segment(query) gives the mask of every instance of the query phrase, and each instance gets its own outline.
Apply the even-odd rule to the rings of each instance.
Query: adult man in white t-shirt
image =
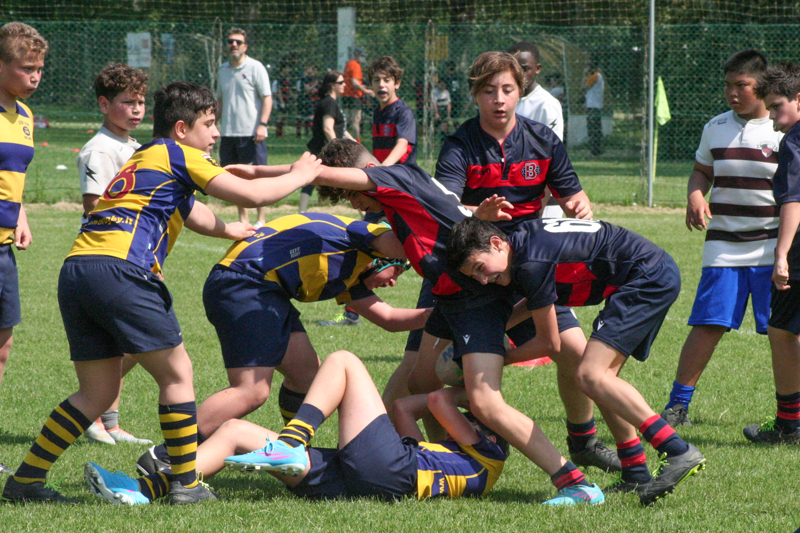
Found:
[[[220,66],[218,73],[217,97],[219,101],[218,117],[221,112],[221,132],[219,159],[222,166],[233,164],[267,165],[267,126],[272,108],[272,94],[268,72],[262,63],[246,55],[247,48],[246,31],[240,28],[232,28],[228,33],[226,40],[230,57],[229,61]],[[258,220],[255,227],[264,225],[264,208],[258,208]],[[240,221],[247,223],[248,219],[246,209],[238,207]]]
[[[516,114],[547,125],[563,141],[564,122],[561,103],[539,84],[535,81],[542,68],[538,47],[529,42],[519,41],[507,51],[516,57],[523,71],[524,77],[524,83],[523,94],[516,107]],[[546,187],[544,200],[545,204],[542,214],[542,218],[559,218],[563,217],[563,212],[557,202],[551,196],[549,191]]]

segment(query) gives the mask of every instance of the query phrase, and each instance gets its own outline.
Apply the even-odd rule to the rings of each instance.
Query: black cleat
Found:
[[[622,468],[620,460],[616,452],[608,447],[600,440],[594,436],[589,439],[584,446],[578,446],[569,435],[567,438],[571,462],[577,466],[582,467],[586,467],[593,466],[607,472],[621,472]]]
[[[684,426],[691,427],[692,425],[688,414],[688,410],[682,403],[678,403],[670,407],[664,409],[660,415],[671,427],[675,428],[679,426]]]
[[[647,482],[624,481],[621,476],[609,485],[609,486],[603,489],[603,493],[631,493],[635,492],[640,494],[646,490],[653,482],[652,476]]]
[[[661,455],[659,467],[655,473],[653,482],[643,489],[640,493],[640,501],[642,505],[649,505],[668,494],[673,492],[675,487],[685,479],[698,473],[706,467],[706,460],[702,453],[692,444],[688,444],[689,449],[685,453],[675,456]]]
[[[138,472],[145,476],[159,472],[166,474],[171,474],[171,466],[169,462],[159,459],[156,446],[153,446],[140,456],[136,464],[136,468]],[[168,455],[165,459],[169,459]]]
[[[215,501],[219,499],[218,495],[211,491],[210,487],[201,481],[194,487],[190,489],[185,488],[179,481],[172,481],[170,484],[170,489],[166,499],[170,505],[182,505],[195,504],[207,501]]]
[[[751,425],[744,428],[743,433],[748,440],[755,443],[786,443],[795,444],[800,443],[800,427],[787,432],[776,426],[775,419],[772,419],[761,425]]]
[[[81,500],[65,497],[47,483],[38,482],[27,484],[20,483],[13,478],[15,477],[8,477],[0,500],[17,504],[36,503],[80,504]]]

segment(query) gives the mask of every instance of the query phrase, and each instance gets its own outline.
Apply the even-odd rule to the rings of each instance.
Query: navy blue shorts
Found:
[[[454,341],[454,359],[458,361],[465,353],[488,353],[505,354],[504,339],[506,334],[516,346],[521,346],[536,336],[536,329],[531,317],[507,331],[504,331],[512,312],[514,303],[519,297],[497,299],[486,303],[479,307],[471,307],[464,310],[454,306],[443,306],[437,305],[426,323],[425,331],[434,336]],[[560,332],[581,326],[571,309],[561,306],[556,306],[556,312]]]
[[[292,332],[305,332],[299,313],[279,285],[240,273],[217,264],[209,274],[203,289],[203,301],[207,317],[216,330],[220,341],[225,368],[258,367],[276,367],[283,361]]]
[[[79,256],[66,259],[61,270],[58,285],[58,301],[69,344],[71,361],[85,361],[106,359],[121,356],[125,353],[137,354],[175,347],[183,342],[181,330],[174,312],[172,298],[165,284],[153,273],[127,261],[106,256]]]
[[[654,266],[641,271],[641,275],[624,284],[614,293],[607,298],[605,306],[593,323],[593,332],[591,337],[607,344],[627,357],[632,356],[641,361],[647,360],[650,348],[671,306],[679,295],[681,283],[679,270],[671,256],[665,252]]]
[[[232,164],[267,165],[267,149],[266,140],[256,144],[251,135],[250,137],[220,137],[219,153],[220,165],[224,166]]]
[[[783,291],[778,290],[773,285],[772,289],[771,312],[768,325],[774,328],[788,331],[796,335],[800,335],[800,280],[789,280],[790,289]]]
[[[417,493],[417,442],[413,439],[399,437],[387,414],[382,414],[365,427],[355,438],[342,449],[309,448],[311,467],[305,478],[297,485],[288,489],[296,496],[315,499],[332,499],[352,497],[375,497],[387,500],[399,499]]]
[[[417,309],[434,307],[436,302],[435,297],[432,292],[432,283],[428,280],[423,278],[422,284],[416,307]],[[405,351],[419,351],[419,349],[424,330],[424,327],[416,330],[412,330],[408,335]]]
[[[4,329],[13,327],[21,322],[21,309],[18,276],[18,272],[15,258],[10,244],[0,246],[0,329]]]

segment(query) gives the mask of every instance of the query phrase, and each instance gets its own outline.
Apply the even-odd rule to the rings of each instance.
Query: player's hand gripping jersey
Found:
[[[29,108],[20,102],[16,102],[16,109],[8,110],[0,107],[0,244],[9,244],[13,242],[13,235],[18,221],[27,168],[34,156],[32,113]]]
[[[650,267],[654,267],[665,253],[662,249],[643,237],[629,230],[603,222],[571,219],[547,219],[524,222],[508,237],[512,252],[512,280],[523,296],[527,297],[527,308],[533,310],[552,304],[571,306],[586,306],[598,304],[630,280],[645,275]]]
[[[384,257],[369,246],[375,238],[390,230],[385,226],[322,213],[306,213],[282,217],[263,226],[251,237],[233,244],[219,264],[237,272],[277,285],[289,297],[304,302],[319,301],[334,298],[344,303],[352,299],[361,299],[372,294],[358,279],[363,270],[377,257]]]
[[[559,198],[574,195],[582,190],[577,175],[571,165],[564,146],[553,131],[546,126],[517,115],[515,126],[502,145],[480,127],[478,118],[469,119],[452,135],[447,138],[441,150],[437,164],[435,176],[446,188],[456,194],[464,205],[476,206],[494,194],[505,197],[513,205],[513,209],[507,211],[514,220],[494,222],[497,226],[507,232],[511,231],[522,221],[538,218],[543,205],[541,201],[545,186],[549,187],[554,197]]]
[[[471,446],[460,446],[456,442],[446,441],[434,443],[420,442],[417,452],[418,474],[417,481],[418,499],[440,496],[453,498],[484,495],[490,491],[499,477],[504,467],[505,456],[498,445],[481,435],[481,441]]]
[[[104,255],[123,259],[144,268],[157,270],[164,261],[193,204],[195,191],[202,191],[211,179],[225,172],[212,158],[200,150],[182,145],[169,139],[157,139],[141,147],[112,181],[83,226],[68,256],[89,255]]]

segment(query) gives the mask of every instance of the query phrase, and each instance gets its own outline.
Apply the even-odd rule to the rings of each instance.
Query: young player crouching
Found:
[[[680,276],[674,261],[664,250],[631,231],[603,222],[567,219],[528,220],[507,236],[492,224],[473,217],[455,224],[447,244],[447,269],[467,275],[484,284],[512,286],[525,297],[539,336],[557,341],[558,333],[553,304],[572,306],[595,305],[606,299],[606,305],[595,320],[592,334],[577,370],[576,382],[589,397],[619,418],[607,421],[615,438],[623,469],[620,481],[607,489],[612,491],[639,492],[641,504],[650,504],[672,491],[681,481],[705,468],[706,459],[694,446],[683,441],[665,421],[651,409],[638,391],[617,375],[630,355],[644,361],[670,307],[680,292]],[[647,470],[645,454],[635,428],[655,447],[663,459],[654,479]]]

